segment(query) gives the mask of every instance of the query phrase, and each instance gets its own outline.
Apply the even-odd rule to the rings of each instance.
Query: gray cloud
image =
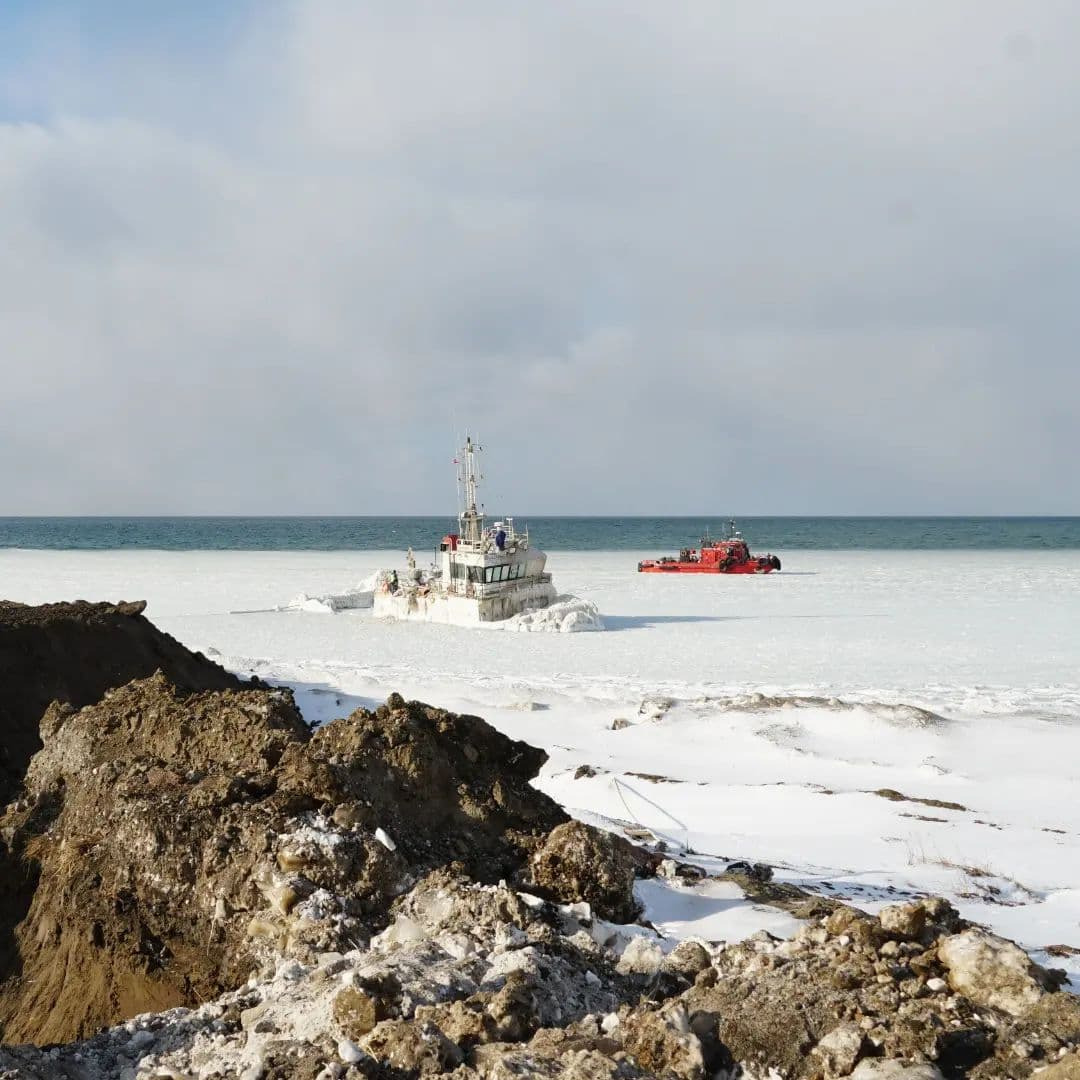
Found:
[[[454,500],[449,460],[455,432],[471,424],[490,446],[488,502],[519,512],[1080,513],[1073,463],[1080,451],[1075,412],[1080,168],[1080,81],[1073,62],[1080,16],[1069,2],[823,2],[544,5],[311,2],[253,8],[217,46],[90,33],[51,14],[0,87],[0,366],[0,512],[443,512]]]

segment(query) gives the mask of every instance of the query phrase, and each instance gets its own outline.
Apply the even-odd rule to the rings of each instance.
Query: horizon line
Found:
[[[630,513],[589,514],[543,513],[503,515],[491,513],[487,517],[541,518],[561,520],[632,520],[636,521],[663,520],[747,520],[764,519],[787,520],[972,520],[1080,520],[1080,513],[1027,514],[1019,513],[902,513],[811,513],[789,514],[762,513],[746,514],[710,513],[650,514]],[[90,520],[95,521],[122,520],[200,520],[204,521],[225,520],[424,520],[456,519],[457,514],[420,513],[340,514],[301,513],[295,514],[235,513],[52,513],[48,514],[0,514],[0,521]]]

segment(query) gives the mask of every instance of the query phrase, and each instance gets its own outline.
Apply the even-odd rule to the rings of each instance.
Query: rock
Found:
[[[570,821],[553,829],[531,860],[530,870],[533,883],[554,898],[566,902],[586,901],[601,917],[618,922],[632,922],[640,909],[633,893],[635,859],[633,846],[621,838],[577,821]]]
[[[346,1039],[356,1042],[373,1030],[379,1019],[376,1004],[368,995],[353,987],[346,987],[335,996],[333,1007],[333,1016]]]
[[[626,946],[616,968],[622,974],[654,975],[659,971],[664,959],[660,946],[655,942],[643,936],[634,936]]]
[[[664,958],[661,966],[664,971],[693,981],[700,972],[705,970],[711,965],[711,957],[707,949],[701,943],[691,940],[686,940],[681,942]]]
[[[449,1040],[437,1026],[429,1022],[413,1023],[403,1020],[382,1021],[363,1041],[362,1048],[377,1061],[400,1071],[414,1071],[422,1075],[432,1075],[455,1068],[464,1060],[460,1048]]]
[[[825,1035],[814,1048],[813,1053],[820,1061],[828,1076],[843,1077],[851,1073],[865,1048],[865,1038],[862,1030],[857,1024],[842,1024]]]
[[[869,921],[870,916],[856,909],[844,906],[836,909],[825,918],[823,925],[829,934],[838,937],[845,934],[851,934],[854,928],[858,925]]]
[[[706,1080],[705,1059],[701,1041],[691,1029],[689,1016],[683,1007],[670,1007],[662,1011],[639,1010],[625,1018],[618,1028],[620,1037],[638,1065],[659,1076],[682,1080]]]
[[[354,1064],[359,1062],[363,1059],[365,1055],[355,1043],[347,1039],[341,1039],[337,1045],[337,1053],[342,1062],[349,1064]]]
[[[919,902],[899,905],[891,905],[882,909],[878,916],[881,927],[889,936],[903,940],[915,940],[921,935],[926,925],[927,912]]]
[[[851,1074],[853,1080],[943,1080],[942,1074],[935,1066],[925,1063],[908,1062],[894,1059],[866,1058],[859,1063]]]
[[[766,883],[771,881],[773,877],[773,869],[766,864],[757,862],[752,863],[740,860],[729,863],[724,873],[737,877],[741,876],[754,883]]]
[[[1016,945],[980,929],[971,929],[962,933],[947,937],[938,944],[938,958],[948,970],[948,981],[951,988],[977,1004],[995,1008],[1017,1017],[1038,1002],[1043,993],[1047,975]]]

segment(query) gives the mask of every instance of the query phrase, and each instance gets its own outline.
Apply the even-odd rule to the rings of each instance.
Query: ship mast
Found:
[[[484,515],[477,507],[477,490],[480,477],[477,465],[477,454],[482,448],[472,442],[471,436],[466,435],[466,441],[458,459],[459,469],[458,480],[463,497],[463,506],[459,513],[459,528],[461,540],[466,543],[479,544],[482,536]]]

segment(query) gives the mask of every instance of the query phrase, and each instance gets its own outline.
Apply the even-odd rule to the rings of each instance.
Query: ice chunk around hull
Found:
[[[550,581],[539,581],[534,583],[518,582],[512,590],[488,596],[467,596],[443,591],[437,587],[400,588],[396,591],[376,591],[374,601],[374,616],[378,617],[467,626],[504,620],[548,607],[555,601],[557,593]]]

